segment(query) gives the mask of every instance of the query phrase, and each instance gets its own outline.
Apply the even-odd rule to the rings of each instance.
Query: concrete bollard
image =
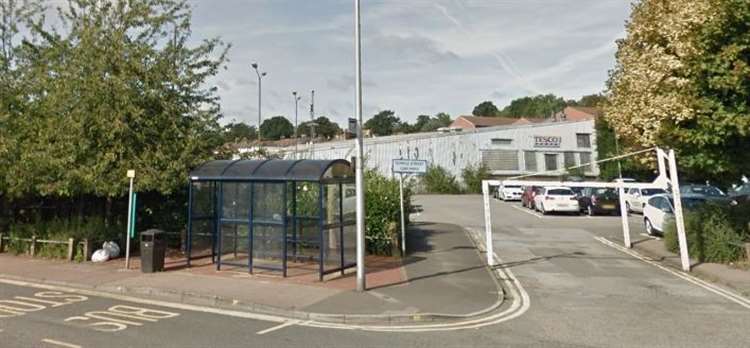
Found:
[[[35,256],[36,250],[36,236],[32,236],[31,240],[30,249],[30,256],[33,257]]]
[[[75,245],[75,241],[73,238],[69,238],[68,241],[68,245],[67,260],[70,262],[72,262],[74,258]]]

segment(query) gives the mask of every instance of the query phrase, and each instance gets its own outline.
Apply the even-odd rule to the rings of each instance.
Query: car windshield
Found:
[[[661,189],[642,189],[641,191],[642,195],[646,196],[650,196],[658,194],[662,194],[666,193],[665,190]]]
[[[573,191],[569,189],[552,189],[547,192],[548,195],[574,195]]]
[[[686,193],[690,193],[703,195],[710,196],[725,196],[725,193],[720,190],[716,187],[703,185],[701,186],[696,185],[694,186],[687,186],[682,188],[680,192]]]
[[[506,188],[519,188],[522,186],[514,185],[506,185],[502,187]]]

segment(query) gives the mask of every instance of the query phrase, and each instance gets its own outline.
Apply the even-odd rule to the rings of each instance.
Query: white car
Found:
[[[672,197],[668,194],[657,194],[648,199],[646,204],[643,209],[643,215],[646,232],[650,235],[663,234],[667,221],[672,218],[674,210]],[[683,197],[682,200],[684,210],[688,210],[706,202],[706,199],[701,197]]]
[[[577,197],[574,191],[567,187],[546,187],[544,188],[540,188],[539,191],[534,198],[535,209],[544,214],[551,212],[562,212],[579,213],[579,206]]]
[[[627,212],[634,212],[643,213],[644,209],[648,201],[652,196],[666,193],[663,189],[641,188],[629,188],[624,196]]]
[[[513,185],[509,185],[507,186],[502,186],[498,187],[497,198],[504,201],[520,201],[522,194],[521,186]]]

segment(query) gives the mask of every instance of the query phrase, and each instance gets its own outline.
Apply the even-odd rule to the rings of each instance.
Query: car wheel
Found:
[[[655,230],[652,224],[648,218],[646,218],[644,224],[645,222],[645,227],[646,231],[649,236],[653,236],[655,234]]]
[[[589,216],[593,216],[595,215],[594,212],[593,208],[590,204],[587,208],[587,215]]]

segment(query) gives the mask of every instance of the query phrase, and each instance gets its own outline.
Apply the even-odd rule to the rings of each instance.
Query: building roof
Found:
[[[501,126],[512,125],[519,125],[537,123],[545,122],[545,119],[529,117],[511,118],[513,117],[493,117],[471,116],[459,116],[451,125],[452,128],[477,128]]]
[[[566,120],[572,121],[576,121],[589,120],[594,119],[602,115],[601,109],[593,107],[567,106],[563,111]]]

